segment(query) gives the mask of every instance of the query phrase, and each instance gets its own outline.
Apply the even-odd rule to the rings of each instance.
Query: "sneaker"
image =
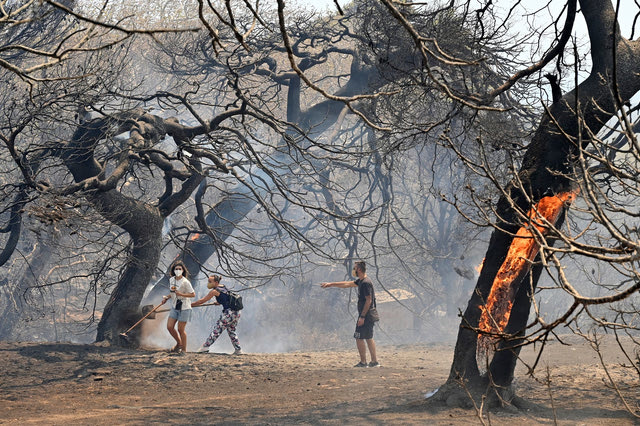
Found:
[[[209,351],[209,346],[205,346],[203,345],[195,352],[200,353],[208,353]]]
[[[359,362],[359,363],[354,366],[354,367],[359,368],[367,368],[369,365],[367,363]]]
[[[380,366],[379,362],[375,361],[377,362],[370,362],[368,365],[368,367],[380,367]]]
[[[236,349],[233,353],[233,355],[242,355],[243,353],[244,352],[240,349]]]

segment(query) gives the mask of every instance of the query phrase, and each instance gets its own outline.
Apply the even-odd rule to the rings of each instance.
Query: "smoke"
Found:
[[[243,290],[241,285],[229,278],[225,278],[225,285],[234,290],[241,290],[244,305],[237,329],[240,345],[245,353],[274,353],[351,348],[355,346],[353,335],[357,318],[357,293],[355,289],[321,288],[319,284],[324,281],[340,281],[345,277],[335,275],[337,270],[329,268],[309,273],[304,277],[281,284],[273,284],[255,289]],[[375,327],[374,338],[378,345],[394,345],[451,341],[455,336],[457,322],[446,318],[443,310],[424,311],[421,300],[409,291],[399,288],[391,290],[396,299],[389,296],[374,281],[381,320]],[[204,342],[213,329],[222,311],[222,306],[194,307],[191,320],[187,325],[187,351],[195,351]],[[147,348],[169,349],[176,344],[166,329],[168,313],[157,314],[156,319],[143,321],[141,344]],[[231,354],[234,350],[226,330],[211,347],[211,352]],[[197,299],[207,294],[206,281],[202,275],[192,281]]]
[[[279,304],[272,300],[272,304],[267,303],[265,296],[269,296],[260,290],[247,290],[241,292],[246,309],[242,310],[238,321],[237,332],[241,346],[245,352],[262,353],[288,352],[301,347],[297,334],[291,332],[278,314],[278,308]],[[202,344],[213,330],[222,312],[222,306],[204,306],[193,308],[191,321],[186,325],[187,341],[187,351],[195,351]],[[142,326],[141,342],[142,346],[148,348],[169,349],[175,345],[175,341],[170,335],[166,327],[168,316],[168,312],[159,313],[154,320],[145,320]],[[235,351],[225,330],[211,348],[211,352],[222,353],[230,353]],[[196,300],[206,295],[209,291],[206,286],[206,277],[201,275],[191,282],[196,292]],[[236,291],[243,289],[230,283],[226,283],[227,287]]]

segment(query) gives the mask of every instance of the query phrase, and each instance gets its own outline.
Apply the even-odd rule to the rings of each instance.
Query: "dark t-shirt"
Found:
[[[372,282],[369,277],[365,277],[361,279],[354,280],[358,287],[358,313],[360,314],[364,307],[366,300],[366,296],[371,296],[372,299],[371,306],[375,306],[375,295]]]

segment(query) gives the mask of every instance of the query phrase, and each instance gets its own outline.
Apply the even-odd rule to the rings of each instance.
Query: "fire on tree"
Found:
[[[479,306],[481,315],[478,327],[477,358],[478,367],[482,375],[487,373],[487,366],[491,359],[500,336],[504,331],[509,320],[516,293],[523,283],[523,279],[529,271],[531,266],[539,251],[538,235],[545,235],[549,226],[554,226],[567,203],[571,203],[576,195],[571,192],[565,192],[557,195],[544,197],[535,205],[527,215],[528,220],[517,232],[509,248],[507,255],[496,276],[485,304]]]

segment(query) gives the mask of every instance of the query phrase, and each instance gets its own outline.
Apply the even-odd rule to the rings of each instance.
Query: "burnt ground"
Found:
[[[446,379],[453,353],[452,345],[411,345],[378,347],[382,368],[356,369],[352,367],[357,361],[355,349],[273,354],[253,353],[236,356],[221,353],[175,355],[159,349],[129,350],[100,344],[30,343],[0,342],[0,424],[208,424],[385,424],[412,425],[434,424],[453,425],[482,424],[475,410],[428,407],[423,396],[440,386]],[[527,376],[524,366],[517,369],[517,393],[537,405],[528,411],[499,411],[483,416],[486,424],[545,424],[631,425],[640,422],[627,411],[614,390],[606,386],[609,382],[596,354],[585,344],[577,342],[572,346],[551,343],[543,358],[538,380]],[[622,385],[638,385],[638,377],[619,365],[623,361],[614,350],[616,345],[608,345],[604,355],[610,365],[609,372]],[[638,410],[639,398],[637,388],[625,391],[632,410]],[[534,358],[533,347],[522,352],[526,361]],[[547,366],[551,382],[546,385]]]

